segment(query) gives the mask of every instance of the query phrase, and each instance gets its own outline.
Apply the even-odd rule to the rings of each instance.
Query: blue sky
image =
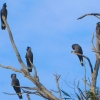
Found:
[[[1,9],[4,2],[5,3],[6,1],[8,12],[8,16],[7,20],[11,29],[17,47],[21,55],[23,61],[26,65],[25,53],[26,55],[26,50],[27,46],[31,46],[34,56],[34,65],[36,66],[41,83],[46,86],[47,89],[52,89],[57,90],[55,79],[56,78],[52,75],[56,72],[61,75],[60,83],[61,89],[62,89],[68,92],[73,92],[73,90],[67,86],[63,80],[66,76],[66,81],[69,82],[73,83],[74,79],[77,77],[76,81],[77,83],[79,79],[80,81],[80,87],[84,90],[83,82],[82,79],[84,76],[84,69],[81,65],[77,56],[72,54],[71,53],[72,50],[71,45],[75,43],[78,43],[83,49],[83,53],[90,58],[91,61],[94,67],[95,63],[95,53],[92,52],[92,47],[91,43],[92,35],[93,31],[95,34],[95,27],[97,22],[100,20],[92,16],[85,17],[85,18],[81,20],[76,19],[86,13],[96,12],[99,13],[100,6],[99,5],[99,0],[73,0],[36,0],[32,1],[28,0],[27,1],[23,0],[0,0],[0,5]],[[4,31],[0,29],[0,64],[7,66],[9,65],[14,67],[18,69],[22,68],[21,67],[17,59],[11,44],[10,41],[7,30]],[[1,68],[0,69],[1,74],[0,81],[0,100],[18,100],[18,99],[17,95],[12,96],[6,95],[1,92],[4,92],[15,93],[15,92],[11,86],[11,80],[10,75],[15,72]],[[33,87],[34,85],[20,73],[16,73],[17,77],[20,81],[21,86],[28,86]],[[87,75],[91,80],[90,68],[87,61],[85,60],[87,71]],[[31,99],[38,100],[45,100],[41,98],[34,95],[31,95]],[[23,100],[27,100],[27,99],[24,93],[23,98]],[[98,80],[97,85],[100,84],[100,81]],[[100,77],[97,78],[99,79]]]

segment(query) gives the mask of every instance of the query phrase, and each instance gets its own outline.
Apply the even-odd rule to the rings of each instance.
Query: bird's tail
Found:
[[[32,67],[28,67],[28,71],[31,72],[32,72]]]
[[[18,96],[21,100],[23,98],[21,93],[19,93]]]
[[[2,23],[1,29],[3,30],[7,29],[6,28],[5,24]]]
[[[78,56],[79,59],[82,66],[84,66],[83,61],[83,57],[82,56]]]
[[[84,66],[83,61],[80,61],[82,66]]]

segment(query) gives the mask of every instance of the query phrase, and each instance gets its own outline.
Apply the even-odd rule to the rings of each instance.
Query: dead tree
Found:
[[[21,73],[27,78],[34,83],[36,87],[35,86],[35,91],[37,95],[42,97],[48,100],[60,100],[48,90],[42,85],[39,79],[36,69],[36,68],[32,63],[34,71],[34,75],[32,76],[28,71],[26,67],[21,58],[20,53],[19,53],[17,48],[14,42],[14,41],[11,30],[10,29],[9,24],[8,26],[7,19],[6,21],[3,15],[2,17],[4,22],[7,28],[10,40],[14,50],[17,58],[22,68],[20,70],[13,68],[15,67],[7,66],[7,67],[0,64],[1,67],[4,68],[13,70],[13,71]],[[27,93],[30,94],[30,93],[31,92]]]
[[[93,50],[96,54],[96,59],[94,69],[92,75],[91,73],[92,78],[91,82],[90,89],[93,93],[95,93],[96,87],[96,83],[99,69],[100,63],[100,40],[97,35],[96,33],[96,48],[93,43],[94,35],[93,33],[92,42],[92,48]],[[92,13],[88,14],[85,14],[82,16],[78,18],[78,20],[84,18],[84,17],[89,16],[91,15],[96,17],[100,19],[100,13]],[[100,37],[100,36],[99,35],[99,37]]]
[[[54,74],[56,81],[57,86],[58,88],[58,92],[60,96],[59,95],[60,100],[62,100],[61,90],[60,89],[59,82],[58,82],[60,78],[60,75]]]

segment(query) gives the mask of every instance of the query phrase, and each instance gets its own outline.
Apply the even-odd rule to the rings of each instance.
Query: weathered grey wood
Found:
[[[21,58],[20,53],[19,53],[14,41],[12,34],[12,33],[8,24],[4,17],[5,16],[2,17],[5,24],[7,28],[10,39],[12,45],[16,55],[19,62],[22,67],[21,71],[24,75],[25,76],[36,85],[38,93],[43,97],[46,98],[48,98],[48,100],[60,100],[55,96],[41,84],[38,75],[37,77],[37,72],[35,66],[33,66],[34,68],[34,73],[35,71],[34,76],[31,76],[26,67]],[[11,67],[13,68],[8,68],[10,69],[14,71],[15,71],[15,68]],[[16,71],[18,71],[17,68]]]

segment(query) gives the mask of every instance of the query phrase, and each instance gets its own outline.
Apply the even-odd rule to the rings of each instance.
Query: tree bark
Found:
[[[93,73],[92,74],[92,79],[91,86],[91,90],[94,94],[95,93],[96,87],[96,83],[99,69],[100,63],[100,58],[97,52],[96,54],[96,61]],[[96,51],[100,51],[100,41],[97,37],[96,44]]]
[[[14,40],[12,34],[12,33],[8,24],[3,15],[2,17],[4,22],[7,28],[9,34],[10,40],[12,44],[14,50],[16,54],[18,60],[22,67],[21,72],[30,80],[36,85],[38,93],[43,97],[48,99],[49,100],[60,100],[55,96],[48,90],[40,83],[39,79],[40,78],[36,75],[33,76],[35,77],[31,76],[26,67],[22,60],[17,48],[14,42]],[[36,70],[34,68],[35,72],[34,70],[35,73],[33,74],[37,74]],[[13,68],[8,68],[11,69],[13,70]]]
[[[94,34],[93,34],[93,38],[92,38],[92,46],[93,46],[93,49],[96,54],[96,62],[95,62],[94,70],[92,74],[91,86],[90,86],[91,91],[94,93],[96,92],[96,81],[97,81],[97,76],[98,76],[99,66],[100,66],[100,39],[99,38],[97,38],[98,37],[96,33],[96,36],[97,36],[96,38],[98,39],[96,39],[96,48],[94,47],[94,45],[93,45],[93,38],[94,38]],[[85,14],[82,16],[78,18],[78,20],[81,19],[87,16],[91,15],[96,17],[100,19],[100,13],[89,13],[89,14]],[[99,37],[100,37],[100,36]]]

